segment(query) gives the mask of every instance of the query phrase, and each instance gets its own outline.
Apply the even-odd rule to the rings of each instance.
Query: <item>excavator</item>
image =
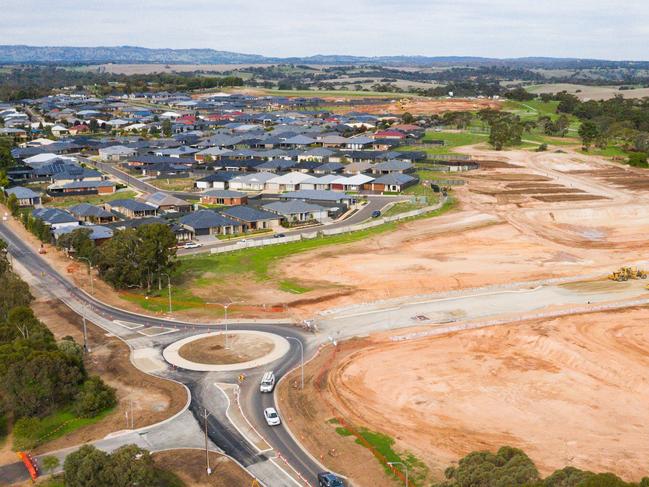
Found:
[[[609,275],[608,278],[610,280],[621,282],[627,281],[633,279],[647,279],[647,272],[643,270],[633,267],[621,267],[621,268]]]

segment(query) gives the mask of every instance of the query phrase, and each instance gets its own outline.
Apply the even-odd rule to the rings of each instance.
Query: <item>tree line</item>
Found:
[[[2,413],[2,425],[5,429],[9,417],[13,419],[15,436],[23,439],[23,443],[14,446],[18,448],[32,448],[42,439],[38,437],[40,419],[62,409],[71,409],[77,417],[93,417],[116,404],[115,390],[103,383],[99,376],[89,376],[84,364],[84,350],[69,336],[57,341],[52,333],[34,314],[29,306],[33,299],[27,284],[14,273],[8,258],[6,243],[0,239],[0,282],[4,283],[0,288],[0,405]]]
[[[457,466],[448,467],[445,471],[445,480],[432,485],[435,487],[512,487],[516,486],[527,487],[649,487],[649,477],[645,477],[638,483],[626,482],[612,473],[596,473],[572,467],[567,467],[557,470],[546,478],[542,478],[536,466],[524,451],[504,445],[495,453],[484,451],[472,452],[460,460]]]
[[[57,245],[74,257],[88,259],[98,270],[101,277],[116,289],[139,288],[149,292],[155,287],[162,289],[163,278],[172,274],[177,265],[176,252],[177,238],[166,223],[153,223],[139,226],[135,229],[116,230],[112,238],[98,247],[90,238],[90,230],[81,228],[59,237]]]

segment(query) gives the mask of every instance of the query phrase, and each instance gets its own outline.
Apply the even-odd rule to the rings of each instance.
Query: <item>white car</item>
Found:
[[[279,417],[275,409],[271,407],[264,409],[264,417],[266,421],[269,426],[273,426],[280,425],[281,422]]]
[[[191,249],[198,248],[202,246],[200,243],[194,242],[188,242],[183,245],[183,248],[187,249]]]

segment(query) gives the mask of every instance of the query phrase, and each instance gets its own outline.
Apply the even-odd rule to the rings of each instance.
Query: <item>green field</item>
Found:
[[[427,131],[422,140],[424,142],[434,140],[445,140],[445,146],[405,146],[399,147],[400,150],[413,151],[422,151],[432,155],[443,155],[457,153],[461,153],[450,149],[464,146],[477,144],[486,142],[488,138],[487,134],[464,131],[451,132],[445,131],[441,132]]]

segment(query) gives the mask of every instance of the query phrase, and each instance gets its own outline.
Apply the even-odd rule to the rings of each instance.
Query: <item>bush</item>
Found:
[[[547,151],[548,147],[549,146],[545,143],[541,143],[536,150],[536,152],[542,152]]]
[[[24,417],[19,419],[14,423],[13,434],[14,442],[13,449],[17,451],[28,450],[34,448],[38,443],[41,429],[40,421],[36,418]]]
[[[630,154],[627,161],[630,166],[635,167],[647,168],[649,166],[647,162],[647,153],[641,152],[635,152]]]
[[[75,414],[81,417],[93,417],[107,409],[114,407],[117,403],[115,389],[107,385],[97,376],[93,376],[84,382],[79,393],[76,398],[74,409]]]

